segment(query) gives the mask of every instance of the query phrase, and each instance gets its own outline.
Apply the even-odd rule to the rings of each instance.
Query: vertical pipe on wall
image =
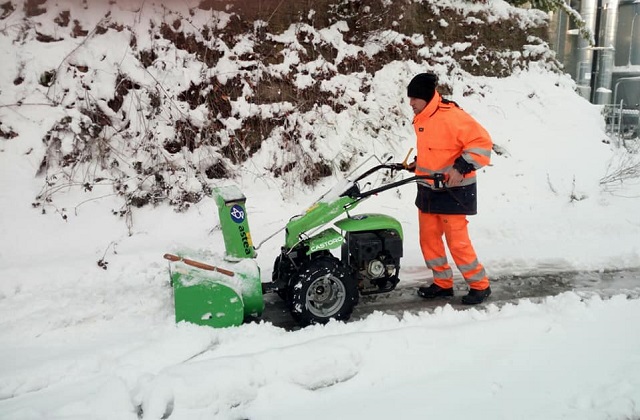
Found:
[[[601,10],[602,18],[601,16],[602,30],[598,47],[598,70],[595,79],[595,89],[593,102],[597,104],[607,104],[611,102],[612,90],[612,76],[614,64],[615,50],[615,45],[618,11],[618,0],[605,0]]]
[[[590,100],[591,98],[591,83],[593,68],[593,51],[588,40],[581,37],[578,41],[578,52],[576,74],[577,87],[580,95]],[[593,32],[597,38],[596,26],[597,10],[598,0],[582,0],[580,3],[580,14],[585,23],[585,27]]]
[[[596,89],[596,81],[598,73],[598,55],[600,43],[602,10],[602,0],[597,0],[595,10],[595,18],[594,25],[592,28],[594,36],[594,45],[587,47],[592,50],[591,61],[591,71],[589,77],[589,100],[593,103],[595,99]]]
[[[634,16],[632,21],[631,32],[631,40],[629,50],[629,58],[628,65],[640,65],[640,39],[636,39],[634,36],[636,32],[636,25],[640,25],[640,19],[637,18],[640,16],[640,2],[636,1],[634,4]]]

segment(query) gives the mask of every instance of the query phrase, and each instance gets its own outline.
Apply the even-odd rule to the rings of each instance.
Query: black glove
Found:
[[[454,167],[460,174],[465,175],[471,172],[475,169],[473,165],[469,163],[461,156],[459,156],[455,161],[453,165],[453,169]]]

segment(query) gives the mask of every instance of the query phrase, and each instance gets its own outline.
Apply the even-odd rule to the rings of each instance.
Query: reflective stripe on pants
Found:
[[[479,263],[468,234],[467,226],[468,222],[465,215],[453,215],[431,214],[419,211],[420,244],[427,267],[433,271],[434,283],[443,288],[453,288],[453,273],[447,261],[445,247],[442,237],[444,234],[447,245],[457,267],[471,289],[483,290],[489,286],[489,280],[483,266]]]

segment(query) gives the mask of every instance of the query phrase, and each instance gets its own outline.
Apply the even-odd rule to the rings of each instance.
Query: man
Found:
[[[414,77],[408,85],[409,102],[415,114],[413,123],[417,138],[417,157],[411,168],[418,175],[445,174],[445,185],[439,188],[430,180],[419,180],[416,202],[419,212],[420,245],[427,267],[433,271],[433,284],[419,288],[418,295],[427,299],[453,296],[453,271],[448,263],[442,238],[443,234],[453,260],[469,286],[469,293],[462,298],[462,303],[471,305],[482,303],[491,293],[490,284],[484,268],[479,262],[468,235],[466,215],[477,214],[476,185],[476,170],[490,163],[492,141],[486,130],[475,120],[455,103],[442,98],[436,89],[437,76],[430,73],[422,73]]]

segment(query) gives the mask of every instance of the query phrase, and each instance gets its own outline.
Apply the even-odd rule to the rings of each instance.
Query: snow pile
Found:
[[[429,417],[459,419],[468,418],[470,411],[484,418],[570,418],[574,419],[631,418],[638,415],[640,360],[635,350],[640,343],[638,329],[628,329],[625,320],[640,315],[640,301],[618,297],[605,301],[595,298],[583,300],[571,292],[535,305],[525,301],[516,306],[490,307],[484,311],[455,311],[446,306],[433,314],[407,315],[402,319],[376,312],[363,322],[347,324],[332,323],[291,333],[266,325],[251,325],[225,330],[214,330],[186,325],[153,329],[104,329],[100,334],[76,327],[75,345],[58,333],[44,333],[48,344],[47,356],[36,356],[28,346],[20,347],[23,352],[9,375],[3,374],[1,391],[3,398],[24,394],[0,402],[2,418],[23,419],[119,418],[124,419],[194,419],[217,418],[312,419],[347,417],[358,418],[421,417],[428,406]]]

